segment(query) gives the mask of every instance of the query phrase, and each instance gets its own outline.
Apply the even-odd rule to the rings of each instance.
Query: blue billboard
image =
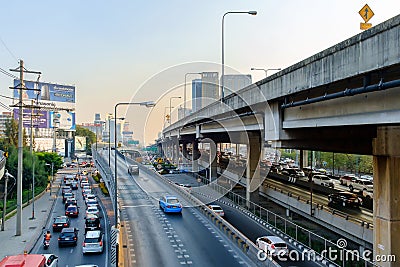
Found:
[[[40,101],[53,101],[60,102],[75,103],[75,86],[63,85],[50,83],[46,83],[31,81],[25,81],[25,87],[33,90],[23,90],[23,99],[37,99]],[[19,98],[19,89],[14,89],[14,98]],[[14,87],[20,86],[20,80],[16,79],[14,81]]]

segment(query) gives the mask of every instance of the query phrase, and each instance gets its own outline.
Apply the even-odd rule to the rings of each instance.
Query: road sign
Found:
[[[374,13],[368,5],[369,4],[365,4],[365,5],[359,12],[360,15],[366,24],[374,15]]]
[[[372,24],[370,23],[360,23],[360,29],[362,30],[366,30],[372,27]]]

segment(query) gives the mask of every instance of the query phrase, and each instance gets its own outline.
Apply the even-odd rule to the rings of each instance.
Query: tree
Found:
[[[18,125],[17,121],[12,118],[13,119],[6,120],[5,123],[5,128],[4,133],[6,137],[4,140],[4,145],[7,147],[11,145],[13,145],[16,147],[18,147]],[[27,142],[27,138],[24,129],[23,134],[23,146],[26,146]]]

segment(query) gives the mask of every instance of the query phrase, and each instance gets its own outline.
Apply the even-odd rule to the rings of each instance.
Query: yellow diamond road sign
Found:
[[[365,23],[369,21],[374,15],[374,13],[368,5],[366,4],[359,12],[360,16],[361,16]]]

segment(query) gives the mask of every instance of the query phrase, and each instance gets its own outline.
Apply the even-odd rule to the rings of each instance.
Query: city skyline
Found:
[[[361,32],[359,28],[362,19],[358,12],[366,2],[362,1],[349,2],[344,0],[331,3],[319,1],[303,1],[295,5],[290,0],[277,3],[230,1],[211,2],[203,1],[200,6],[194,2],[162,1],[153,1],[146,3],[127,3],[116,5],[102,0],[97,3],[73,1],[66,3],[54,3],[48,0],[21,5],[13,2],[4,3],[3,9],[8,11],[1,19],[4,25],[11,24],[0,32],[0,55],[3,60],[0,67],[6,70],[18,68],[18,60],[23,59],[27,69],[43,72],[40,81],[71,85],[76,86],[76,124],[93,121],[94,113],[113,113],[115,104],[121,102],[160,101],[152,110],[131,105],[128,110],[121,107],[118,111],[118,115],[125,114],[135,133],[134,138],[142,140],[146,137],[145,143],[151,143],[162,128],[164,107],[169,105],[170,96],[182,96],[185,72],[217,71],[221,75],[221,19],[224,12],[256,10],[258,16],[234,15],[225,17],[225,54],[226,74],[251,74],[254,82],[266,77],[263,71],[251,71],[251,68],[285,68],[296,63]],[[370,22],[374,26],[396,15],[399,5],[397,1],[367,1],[375,15]],[[11,97],[12,78],[2,74],[0,79],[1,95]],[[191,81],[197,77],[189,77],[187,81],[188,99],[191,94]],[[23,12],[25,20],[15,20],[15,14]],[[174,108],[182,107],[182,101],[174,100]],[[36,80],[37,76],[27,75],[27,80]],[[9,106],[9,100],[2,98],[1,102]],[[32,19],[30,14],[40,14]],[[173,121],[178,117],[174,114]]]

